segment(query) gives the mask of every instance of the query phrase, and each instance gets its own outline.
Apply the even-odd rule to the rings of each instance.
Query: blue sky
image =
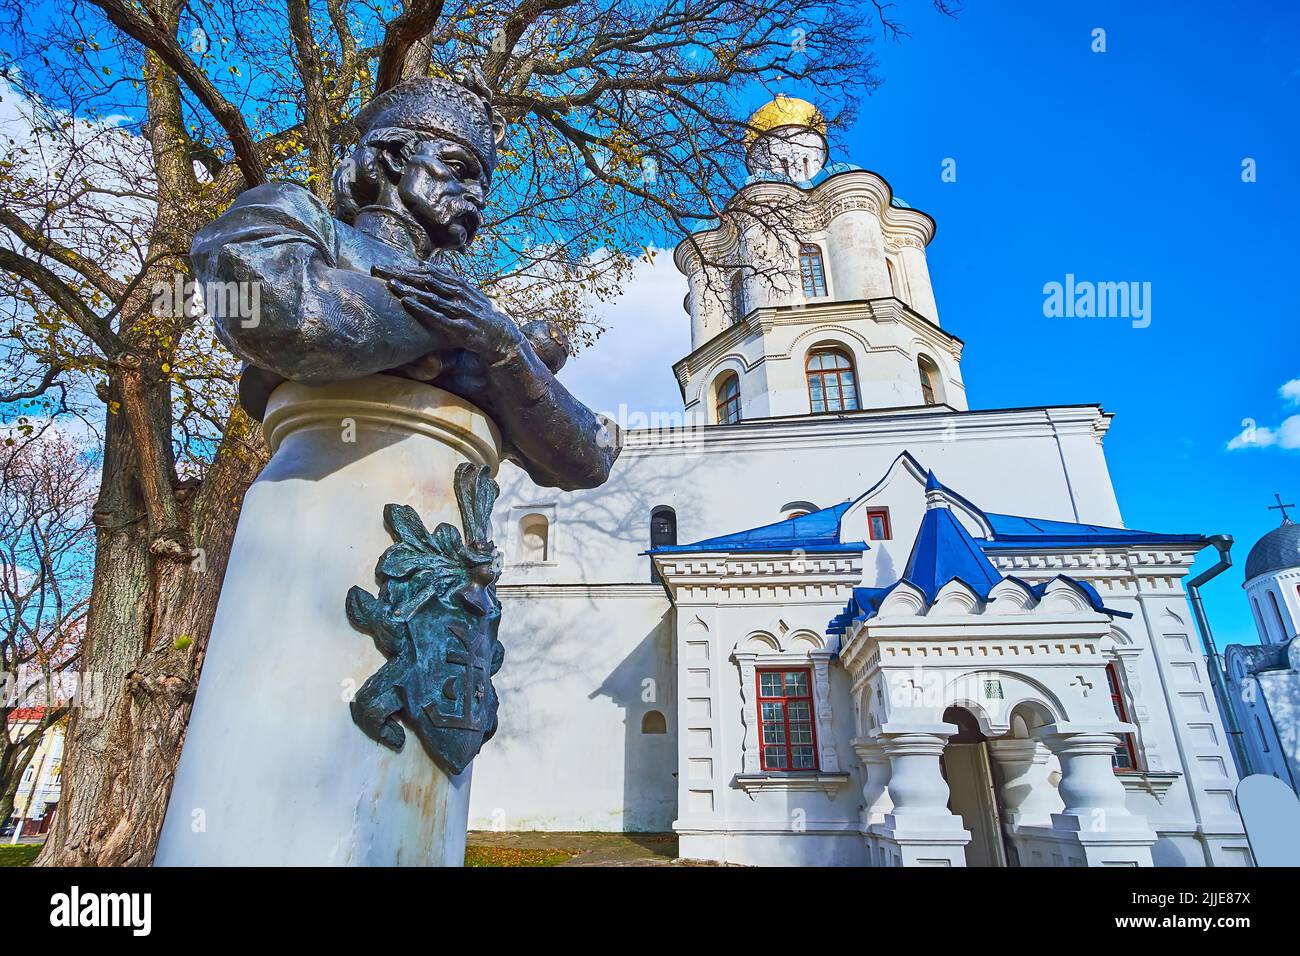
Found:
[[[967,343],[962,369],[973,408],[1096,402],[1117,415],[1104,445],[1127,526],[1161,531],[1233,534],[1235,565],[1203,592],[1219,644],[1257,640],[1240,583],[1249,547],[1279,519],[1268,507],[1276,490],[1288,501],[1300,500],[1300,451],[1275,447],[1226,450],[1245,418],[1269,428],[1300,412],[1279,397],[1279,387],[1300,375],[1295,239],[1300,206],[1300,5],[1282,1],[1248,3],[972,2],[956,21],[940,18],[924,4],[899,4],[912,38],[876,46],[884,85],[863,103],[856,126],[841,138],[849,159],[886,176],[899,196],[939,221],[929,260],[943,325]],[[646,349],[673,361],[690,348],[675,275],[657,275],[608,313],[614,329],[593,351],[607,358],[619,349],[640,301],[673,303],[636,356],[642,380],[628,393],[627,360],[617,362],[607,378],[634,408],[681,408],[669,370],[651,367]],[[1051,319],[1043,317],[1043,285],[1071,274],[1082,280],[1151,282],[1151,324],[1140,330],[1124,319]],[[1242,183],[1242,160],[1256,160],[1257,182]],[[1093,29],[1106,30],[1106,53],[1091,52]],[[945,158],[956,159],[957,182],[940,180]],[[1212,550],[1198,560],[1195,571],[1212,564]],[[580,358],[584,381],[595,370]]]
[[[1272,429],[1300,411],[1278,394],[1284,383],[1300,379],[1295,237],[1300,207],[1300,4],[1285,0],[1198,3],[1038,0],[971,0],[955,21],[935,14],[925,0],[899,0],[897,12],[912,34],[907,40],[875,44],[883,86],[863,102],[856,125],[841,135],[837,154],[883,174],[902,198],[935,217],[939,228],[928,254],[943,325],[967,343],[962,367],[971,405],[982,408],[1096,402],[1117,415],[1105,445],[1125,521],[1131,528],[1235,535],[1235,568],[1208,587],[1205,597],[1220,644],[1256,639],[1240,583],[1249,546],[1279,521],[1267,508],[1275,491],[1300,501],[1300,447],[1226,448],[1248,420]],[[663,252],[659,268],[641,271],[624,297],[606,311],[611,332],[563,374],[579,394],[601,410],[682,408],[669,365],[690,350],[688,321],[679,307],[685,284]],[[1049,319],[1043,315],[1043,285],[1072,274],[1082,280],[1151,283],[1151,324],[1139,330],[1123,319]],[[1245,158],[1256,163],[1257,182],[1241,181]],[[956,182],[940,178],[946,158],[956,161]],[[1106,52],[1091,51],[1097,28],[1105,30]],[[1300,445],[1299,417],[1291,420],[1292,445]]]
[[[1247,418],[1274,427],[1290,414],[1277,390],[1300,375],[1300,308],[1297,304],[1297,225],[1300,203],[1300,5],[1282,1],[1230,3],[1004,2],[971,3],[956,22],[913,11],[911,40],[878,48],[884,86],[867,101],[846,143],[857,162],[882,172],[904,199],[934,215],[940,224],[929,257],[943,324],[968,342],[963,364],[968,392],[980,407],[1097,401],[1116,416],[1105,447],[1125,520],[1130,527],[1235,535],[1234,568],[1205,590],[1218,643],[1256,640],[1239,571],[1251,544],[1278,522],[1271,495],[1299,500],[1300,451],[1273,447],[1225,449]],[[1120,319],[1044,319],[1042,285],[1068,273],[1083,279],[1151,282],[1151,325],[1141,330]],[[941,161],[957,159],[957,182],[940,181]],[[1257,182],[1242,183],[1242,160],[1256,160]],[[1090,51],[1094,28],[1106,30],[1106,53]],[[1214,562],[1206,553],[1196,570]]]

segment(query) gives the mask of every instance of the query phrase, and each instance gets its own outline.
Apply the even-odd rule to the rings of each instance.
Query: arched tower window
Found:
[[[729,373],[719,380],[715,388],[716,398],[716,420],[718,424],[729,424],[739,422],[741,418],[740,391],[739,378],[735,373]]]
[[[859,403],[854,369],[851,357],[842,349],[815,349],[808,354],[806,364],[806,374],[811,410],[814,414],[859,409]]]
[[[658,506],[652,510],[650,520],[650,544],[651,548],[667,545],[677,545],[677,523],[674,509],[667,506]],[[661,579],[657,569],[652,562],[651,569],[651,583],[658,583]]]
[[[886,263],[890,291],[893,296],[897,297],[898,291],[893,263],[889,258],[885,258],[885,265]]]
[[[747,306],[743,276],[738,272],[732,276],[730,284],[730,293],[732,317],[732,324],[740,322],[747,313]]]
[[[525,563],[539,563],[549,561],[549,523],[547,518],[540,514],[529,514],[520,520],[520,560]]]
[[[1271,589],[1268,593],[1271,606],[1277,625],[1278,636],[1277,643],[1281,643],[1287,641],[1289,636],[1284,621],[1276,595]]]
[[[918,361],[918,369],[924,405],[934,405],[938,403],[939,390],[938,385],[939,378],[937,366],[925,356],[919,356]]]
[[[803,244],[800,249],[800,262],[803,290],[805,297],[823,297],[827,295],[827,289],[822,254],[820,248],[814,244]]]

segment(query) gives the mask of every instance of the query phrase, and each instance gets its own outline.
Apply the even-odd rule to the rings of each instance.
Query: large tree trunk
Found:
[[[265,459],[257,428],[237,409],[225,425],[222,442],[201,483],[177,482],[172,450],[171,382],[164,368],[171,360],[170,343],[184,332],[179,319],[168,337],[150,317],[154,284],[174,282],[195,229],[213,215],[199,196],[191,157],[184,145],[182,103],[176,77],[153,52],[146,52],[144,73],[150,121],[147,130],[159,194],[145,274],[122,305],[120,335],[128,350],[110,359],[102,484],[95,512],[96,564],[82,653],[81,697],[70,721],[60,810],[38,865],[150,865],[163,821],[243,497]],[[179,7],[170,7],[171,27]]]
[[[139,467],[125,415],[108,415],[102,493],[96,510],[97,540],[96,568],[83,655],[83,696],[71,719],[60,811],[38,865],[148,865],[154,856],[243,497],[264,459],[247,453],[229,436],[198,489],[180,489],[181,527],[202,555],[190,561],[157,551],[136,478]],[[237,411],[227,436],[247,434],[249,422]]]

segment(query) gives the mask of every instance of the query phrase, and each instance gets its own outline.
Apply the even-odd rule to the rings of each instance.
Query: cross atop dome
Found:
[[[1269,506],[1269,510],[1280,510],[1282,514],[1282,524],[1285,525],[1292,523],[1287,513],[1288,508],[1296,507],[1295,503],[1284,504],[1281,499],[1280,493],[1275,493],[1275,499],[1278,504]]]

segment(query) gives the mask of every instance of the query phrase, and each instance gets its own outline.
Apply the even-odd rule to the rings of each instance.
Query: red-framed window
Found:
[[[892,536],[890,528],[889,517],[887,509],[870,509],[867,513],[869,540],[890,540]]]
[[[760,732],[760,761],[764,771],[800,771],[817,769],[816,740],[811,689],[811,672],[807,669],[760,669],[757,673]]]
[[[1135,746],[1132,734],[1123,734],[1112,759],[1114,769],[1118,772],[1136,772],[1138,768]],[[1128,719],[1116,663],[1107,663],[1106,672],[1112,704],[1117,717],[1125,723]]]

